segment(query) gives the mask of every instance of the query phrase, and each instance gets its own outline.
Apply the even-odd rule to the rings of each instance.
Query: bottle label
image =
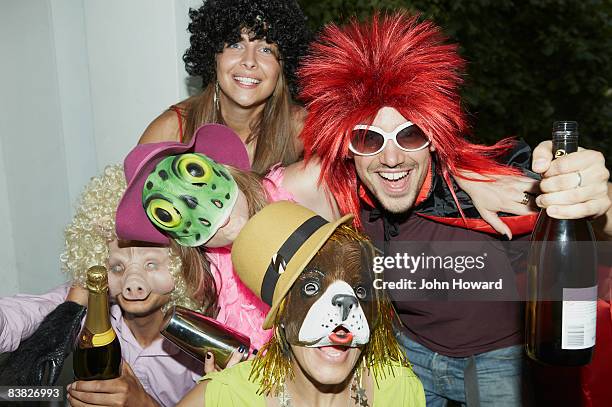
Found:
[[[92,344],[94,347],[98,347],[106,345],[110,343],[115,339],[116,335],[112,327],[110,329],[103,333],[98,334],[94,334],[92,338]]]
[[[585,288],[563,288],[563,295],[562,320],[562,349],[572,350],[589,348],[595,346],[596,324],[596,310],[597,286]]]

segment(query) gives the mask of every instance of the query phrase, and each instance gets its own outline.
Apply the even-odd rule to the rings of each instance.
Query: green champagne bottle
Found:
[[[597,255],[595,238],[588,219],[555,219],[548,216],[545,210],[541,210],[533,232],[528,262],[528,301],[526,311],[526,351],[531,358],[544,364],[570,366],[578,366],[588,364],[591,360],[595,342],[597,283]],[[572,120],[553,123],[553,154],[555,158],[577,151],[578,147],[578,124]],[[577,173],[576,186],[580,188],[581,176]]]

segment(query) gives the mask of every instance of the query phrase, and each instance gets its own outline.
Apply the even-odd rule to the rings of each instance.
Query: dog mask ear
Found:
[[[293,345],[313,347],[336,345],[357,346],[365,345],[369,341],[371,328],[375,320],[375,307],[373,303],[375,296],[372,283],[372,256],[368,245],[363,242],[353,241],[328,241],[311,261],[296,281],[288,294],[281,322],[285,327],[287,341]]]

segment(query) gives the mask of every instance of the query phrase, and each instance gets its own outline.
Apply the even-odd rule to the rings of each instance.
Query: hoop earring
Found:
[[[215,113],[218,114],[220,113],[220,105],[219,98],[220,88],[219,83],[217,80],[215,83],[215,88],[213,98],[213,102],[215,110]]]

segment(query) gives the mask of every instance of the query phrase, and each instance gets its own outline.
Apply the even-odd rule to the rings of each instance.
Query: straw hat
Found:
[[[309,209],[288,201],[280,201],[267,206],[251,218],[243,228],[234,242],[232,249],[232,261],[235,269],[240,278],[254,293],[271,307],[263,325],[264,330],[272,327],[280,304],[302,271],[339,226],[350,222],[354,218],[351,213],[334,222],[329,222]]]

